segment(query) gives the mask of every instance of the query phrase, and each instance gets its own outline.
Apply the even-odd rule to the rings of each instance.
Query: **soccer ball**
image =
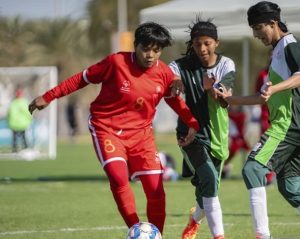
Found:
[[[156,226],[148,222],[140,222],[135,224],[128,230],[128,231],[125,239],[162,239],[161,233],[160,232]]]

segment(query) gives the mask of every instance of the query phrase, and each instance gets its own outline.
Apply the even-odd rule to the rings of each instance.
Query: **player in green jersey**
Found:
[[[229,153],[228,148],[229,119],[228,116],[227,105],[217,97],[216,90],[221,82],[228,89],[233,87],[233,83],[235,76],[235,64],[231,59],[215,52],[219,44],[217,29],[215,25],[210,20],[204,21],[197,17],[196,21],[189,27],[190,33],[190,40],[187,44],[187,51],[185,56],[170,63],[169,65],[173,71],[181,80],[184,86],[186,102],[193,114],[199,122],[201,128],[197,133],[196,138],[192,144],[181,148],[184,158],[184,163],[183,176],[192,176],[192,183],[195,187],[195,192],[197,204],[192,210],[189,222],[182,234],[182,239],[195,239],[201,220],[206,216],[211,233],[214,238],[224,238],[224,232],[221,205],[218,196],[218,191],[220,176],[224,160],[228,158]],[[187,134],[188,127],[180,120],[178,120],[177,135],[179,145],[181,145],[181,138]]]
[[[265,175],[270,171],[275,171],[277,179],[278,188],[283,197],[288,201],[290,205],[296,208],[300,211],[300,108],[300,45],[281,20],[280,14],[281,10],[277,4],[271,2],[263,1],[250,7],[247,13],[249,26],[252,28],[254,37],[258,38],[264,45],[273,47],[272,58],[268,74],[268,82],[262,86],[259,94],[250,96],[232,96],[226,89],[222,92],[217,92],[230,104],[242,105],[263,104],[266,102],[270,113],[269,117],[270,125],[268,129],[262,135],[259,141],[252,150],[243,168],[242,172],[249,194],[251,210],[257,239],[267,239],[272,238],[269,228],[266,193],[266,179]]]

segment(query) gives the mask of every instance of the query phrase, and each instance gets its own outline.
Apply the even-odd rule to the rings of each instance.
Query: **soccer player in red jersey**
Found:
[[[121,52],[109,55],[103,60],[72,76],[44,94],[34,99],[28,107],[31,113],[36,109],[40,110],[47,106],[52,100],[62,97],[82,88],[89,84],[102,84],[100,93],[92,103],[90,107],[89,128],[97,156],[109,180],[111,190],[119,211],[128,227],[139,222],[133,193],[129,183],[129,179],[140,178],[147,200],[147,213],[148,221],[156,225],[162,233],[166,216],[165,207],[165,195],[162,176],[163,170],[155,143],[153,132],[152,123],[158,103],[164,97],[166,101],[175,112],[179,114],[181,118],[189,127],[188,133],[184,140],[183,145],[191,143],[200,126],[182,99],[171,92],[171,87],[174,81],[174,75],[167,65],[159,59],[161,55],[163,48],[171,45],[172,40],[169,31],[157,23],[147,22],[139,26],[135,31],[134,52]]]

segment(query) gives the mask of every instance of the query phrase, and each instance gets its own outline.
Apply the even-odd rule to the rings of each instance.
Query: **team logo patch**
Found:
[[[126,93],[130,93],[130,82],[126,80],[125,79],[122,83],[122,85],[120,89],[120,92]]]
[[[262,144],[259,142],[257,143],[256,144],[253,148],[252,151],[255,152],[259,149]]]

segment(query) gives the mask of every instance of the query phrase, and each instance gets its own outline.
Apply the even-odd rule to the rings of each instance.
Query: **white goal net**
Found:
[[[27,148],[18,150],[17,152],[13,152],[12,147],[12,131],[9,129],[7,121],[7,115],[9,106],[15,95],[15,91],[17,87],[22,89],[23,95],[29,103],[36,97],[42,94],[47,90],[57,85],[57,71],[56,67],[0,67],[0,159],[22,159],[26,160],[43,159],[55,159],[56,157],[57,105],[56,101],[52,102],[48,107],[38,113],[34,111],[32,123],[29,128],[25,131],[25,135],[28,146]]]

